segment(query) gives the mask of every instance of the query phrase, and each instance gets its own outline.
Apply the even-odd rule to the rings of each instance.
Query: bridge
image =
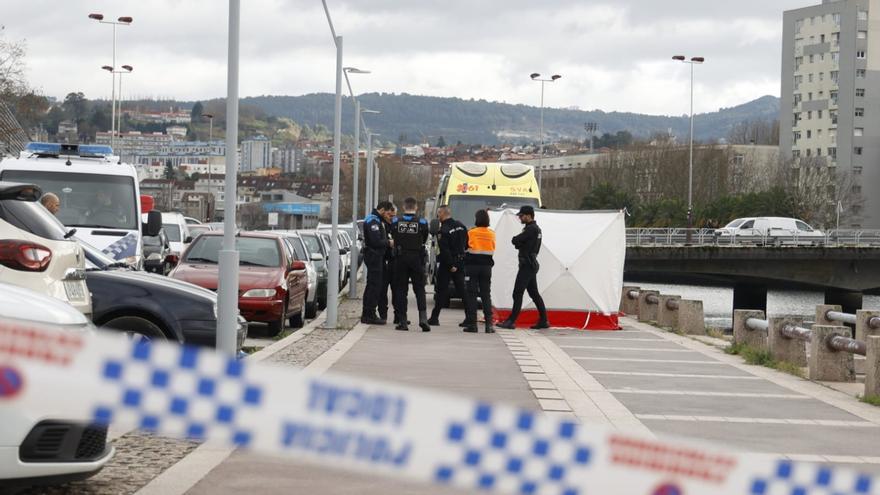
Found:
[[[625,276],[630,280],[719,285],[734,287],[734,309],[756,308],[766,310],[767,288],[806,288],[823,290],[827,304],[840,304],[849,311],[861,308],[862,293],[880,291],[880,231],[854,230],[838,230],[811,237],[788,233],[782,235],[720,236],[710,229],[695,229],[690,232],[690,244],[687,229],[627,229],[627,246]]]

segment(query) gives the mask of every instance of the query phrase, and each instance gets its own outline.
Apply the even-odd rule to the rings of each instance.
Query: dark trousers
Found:
[[[477,310],[477,296],[481,300],[485,321],[490,324],[493,320],[491,296],[491,286],[492,266],[486,265],[466,265],[467,282],[466,307],[466,320],[475,323],[477,318],[476,314]]]
[[[543,299],[538,290],[536,278],[537,271],[530,266],[520,264],[518,271],[513,292],[513,307],[508,321],[515,322],[518,317],[522,307],[523,294],[526,290],[533,301],[539,313],[540,321],[546,321],[547,317],[546,308]]]
[[[393,288],[394,264],[393,258],[385,261],[385,267],[383,271],[383,276],[382,285],[379,298],[378,307],[378,311],[380,318],[386,319],[387,317],[389,306],[389,289],[391,292],[391,306],[395,316],[395,321],[397,314],[397,306],[394,302],[396,299],[396,293]]]
[[[396,256],[394,260],[393,288],[397,299],[392,301],[395,306],[395,311],[404,323],[406,322],[408,301],[407,294],[410,281],[416,298],[417,306],[420,313],[426,311],[425,278],[425,269],[423,259],[419,252],[402,252]]]
[[[466,300],[465,276],[463,267],[459,264],[457,272],[451,272],[451,266],[440,263],[438,267],[435,286],[434,303],[434,307],[432,311],[431,318],[438,318],[442,308],[446,307],[449,303],[450,297],[449,285],[451,281],[454,285],[455,289],[465,302]]]
[[[362,312],[362,316],[370,317],[374,317],[381,298],[381,293],[383,285],[384,268],[385,262],[382,256],[369,252],[365,254],[366,276],[366,282],[363,295]]]

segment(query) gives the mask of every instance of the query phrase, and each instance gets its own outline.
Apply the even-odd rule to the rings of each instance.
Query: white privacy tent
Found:
[[[540,267],[537,278],[538,288],[545,302],[551,326],[596,330],[617,330],[619,296],[622,290],[625,253],[625,230],[624,213],[620,211],[568,211],[536,210],[536,220],[543,232],[542,247],[538,256]],[[512,296],[518,265],[517,251],[510,241],[523,230],[515,209],[490,211],[491,224],[496,233],[495,264],[492,275],[492,298],[496,319],[503,320],[510,316],[513,300]],[[538,319],[537,310],[526,292],[523,301],[523,308],[516,324],[522,327],[532,326]]]

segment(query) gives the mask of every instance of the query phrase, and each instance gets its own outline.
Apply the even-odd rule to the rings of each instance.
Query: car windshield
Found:
[[[297,260],[308,260],[309,256],[305,253],[305,249],[302,242],[300,238],[296,236],[292,236],[287,238],[294,250],[295,255]]]
[[[453,218],[461,222],[470,228],[474,226],[475,216],[476,211],[480,209],[486,209],[499,208],[503,206],[507,208],[519,208],[520,206],[529,205],[537,208],[539,204],[537,199],[533,198],[509,197],[475,196],[454,195],[450,197],[448,201],[451,212]]]
[[[181,230],[179,225],[175,224],[163,224],[163,227],[170,242],[181,242]]]
[[[188,229],[191,235],[194,235],[198,233],[202,233],[206,231],[210,231],[211,230],[209,226],[205,225],[188,225]]]
[[[726,228],[736,228],[740,226],[744,221],[744,219],[735,219],[723,227]]]
[[[247,237],[236,237],[236,248],[239,252],[239,265],[244,266],[253,266],[276,267],[280,266],[281,262],[278,240],[269,238]],[[192,263],[209,263],[214,264],[218,263],[223,237],[218,235],[202,235],[196,239],[187,253],[184,261]]]
[[[316,235],[303,235],[302,238],[310,254],[313,253],[323,254],[323,250],[321,244]]]
[[[7,170],[2,173],[2,180],[36,184],[45,192],[52,192],[60,198],[60,208],[57,214],[58,218],[64,225],[73,226],[134,230],[138,229],[140,217],[135,210],[137,204],[134,181],[131,177],[123,176],[27,170]]]
[[[20,229],[46,239],[57,240],[64,240],[70,229],[64,227],[59,220],[50,213],[40,204],[36,202],[13,200],[0,200],[0,218]]]

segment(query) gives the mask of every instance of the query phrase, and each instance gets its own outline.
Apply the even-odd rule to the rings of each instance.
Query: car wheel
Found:
[[[276,337],[281,333],[284,328],[284,324],[286,320],[287,309],[287,305],[285,303],[282,313],[279,320],[274,321],[268,323],[268,337]]]
[[[110,329],[123,333],[132,339],[137,339],[149,341],[163,341],[168,339],[159,326],[144,318],[135,316],[124,316],[110,319],[100,327]]]
[[[305,317],[309,319],[313,319],[317,316],[318,306],[317,302],[308,303],[308,301],[305,306]]]
[[[306,304],[303,302],[298,313],[290,317],[289,321],[291,328],[302,328],[304,324],[305,320],[305,308]]]

